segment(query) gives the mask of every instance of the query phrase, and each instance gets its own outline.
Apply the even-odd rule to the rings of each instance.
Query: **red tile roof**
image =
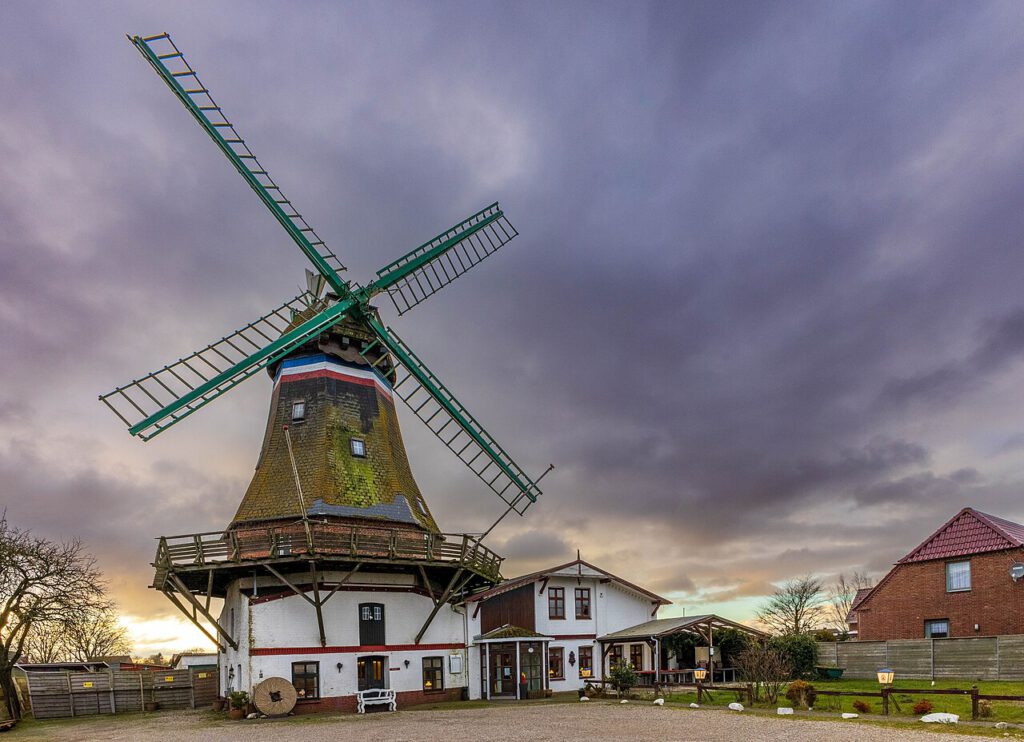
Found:
[[[905,563],[964,556],[981,553],[1016,548],[1024,546],[1024,525],[985,514],[968,507],[958,513],[897,563]]]
[[[597,567],[581,559],[577,559],[571,562],[554,567],[507,580],[494,587],[466,597],[466,602],[486,600],[524,585],[533,583],[568,568],[580,566],[589,568],[604,575],[608,579],[619,583],[632,590],[648,597],[653,601],[663,605],[670,605],[671,601]]]
[[[846,618],[847,623],[851,624],[858,622],[856,610],[859,606],[873,589],[872,586],[858,589],[851,603],[851,605]]]

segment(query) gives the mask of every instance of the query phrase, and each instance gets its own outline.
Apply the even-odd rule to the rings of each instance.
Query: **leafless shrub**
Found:
[[[755,703],[763,699],[770,704],[776,704],[782,688],[786,685],[791,673],[791,668],[785,656],[778,650],[759,643],[748,647],[736,657],[735,664],[744,679],[752,685]]]

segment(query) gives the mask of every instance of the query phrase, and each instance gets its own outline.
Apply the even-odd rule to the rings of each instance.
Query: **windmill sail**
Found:
[[[129,37],[131,41],[239,172],[290,236],[326,279],[336,293],[344,298],[348,293],[348,285],[337,275],[346,268],[283,192],[224,113],[169,35],[165,33],[146,37]]]
[[[392,390],[432,432],[496,494],[521,515],[542,493],[536,483],[528,476],[413,352],[390,328],[383,327],[377,320],[369,317],[367,321],[378,340],[363,349],[364,358],[380,344],[386,349],[371,365],[376,366],[390,361],[395,367],[396,378]]]
[[[101,400],[128,426],[130,433],[148,440],[200,408],[335,323],[355,304],[351,299],[322,309],[310,319],[295,324],[302,318],[325,305],[310,294],[304,292],[239,330],[190,355],[101,396]]]
[[[496,202],[386,266],[377,272],[378,279],[370,287],[376,291],[386,290],[400,315],[404,313],[441,289],[494,253],[518,234]]]

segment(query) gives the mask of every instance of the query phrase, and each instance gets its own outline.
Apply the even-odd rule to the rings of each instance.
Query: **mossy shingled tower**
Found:
[[[268,368],[274,381],[265,437],[253,477],[233,519],[231,527],[269,521],[294,520],[302,516],[297,489],[285,438],[284,425],[288,426],[308,517],[319,520],[358,519],[408,525],[437,533],[438,528],[412,474],[406,454],[391,389],[392,375],[374,370],[358,351],[372,336],[356,322],[347,320]]]

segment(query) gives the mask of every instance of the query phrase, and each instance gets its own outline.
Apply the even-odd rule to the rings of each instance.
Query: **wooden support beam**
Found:
[[[316,612],[319,634],[322,648],[327,646],[323,616],[318,583],[318,578],[316,570],[315,561],[310,560],[310,567],[314,596],[314,607]]]
[[[209,611],[210,605],[210,601],[212,597],[212,592],[214,572],[212,569],[208,573],[207,587],[206,594],[205,607],[207,611]]]
[[[213,642],[220,652],[225,652],[226,650],[222,643],[213,635],[207,629],[207,628],[190,616],[188,611],[182,603],[170,592],[164,590],[160,591],[187,617],[191,620],[202,633]]]
[[[326,596],[320,601],[321,605],[325,604],[330,598],[356,574],[363,565],[363,562],[358,562],[342,580],[338,582]]]
[[[238,650],[238,644],[220,625],[218,621],[207,611],[202,606],[195,598],[184,583],[173,572],[169,574],[169,579],[175,584],[178,593],[182,595],[189,603],[203,615],[228,642],[234,649]],[[193,622],[199,625],[198,618],[193,618]]]
[[[414,644],[419,644],[426,631],[440,609],[448,600],[453,592],[453,588],[456,582],[465,570],[460,567],[453,575],[440,599],[436,601],[433,609],[416,636],[414,640]]]
[[[549,581],[549,577],[542,577],[541,584],[539,590],[538,595],[543,595],[545,591],[547,585]]]
[[[302,591],[269,564],[262,565],[277,578],[293,591],[297,595],[301,597],[309,603],[314,606],[317,604]]]
[[[424,586],[428,592],[431,600],[436,603],[436,597],[433,590],[429,580],[426,574],[425,570],[422,565],[417,565],[420,574],[423,582]]]

